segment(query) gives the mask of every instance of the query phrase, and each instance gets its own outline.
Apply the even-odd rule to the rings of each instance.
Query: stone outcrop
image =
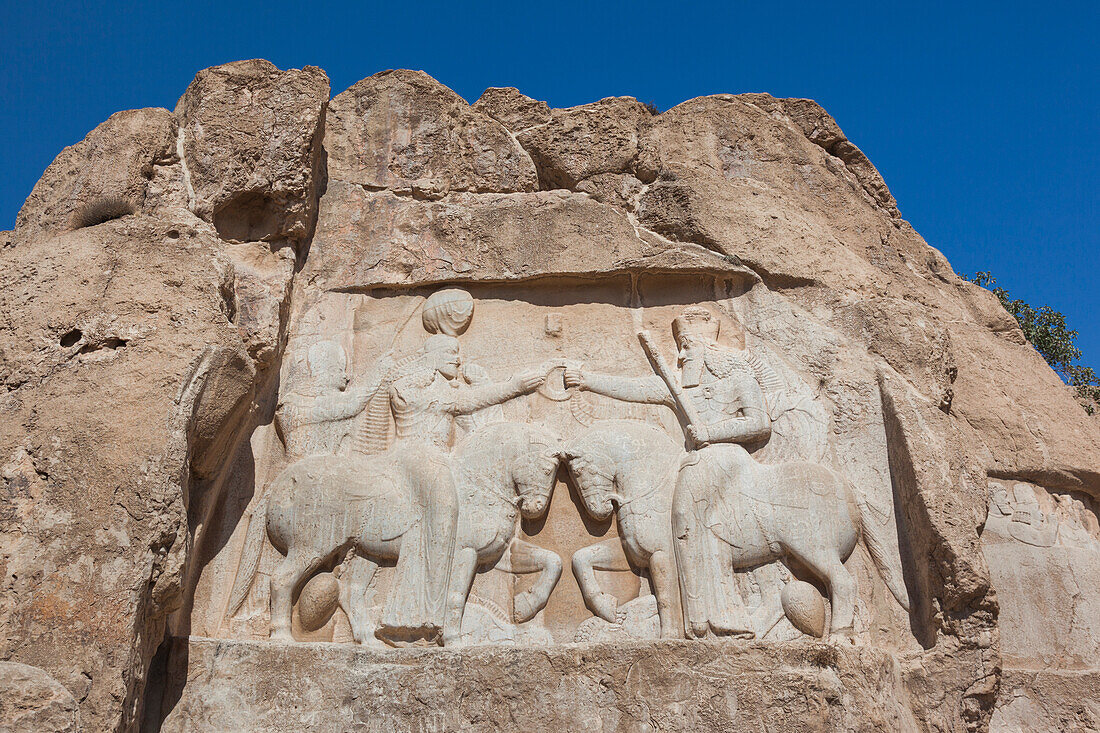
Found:
[[[963,280],[906,222],[876,169],[816,102],[757,94],[701,96],[657,115],[629,97],[556,110],[511,88],[489,88],[473,106],[421,71],[382,71],[332,98],[320,69],[286,70],[249,60],[201,71],[174,109],[120,112],[56,158],[0,243],[7,282],[0,303],[0,673],[23,697],[0,695],[0,725],[76,726],[99,730],[422,728],[757,730],[763,725],[824,730],[1055,730],[1096,727],[1097,574],[1100,558],[1100,424],[1089,418],[991,294]],[[809,461],[850,487],[862,539],[821,573],[780,547],[781,523],[762,531],[760,566],[731,573],[758,641],[658,638],[692,636],[660,552],[630,545],[683,536],[690,512],[655,504],[656,529],[641,529],[629,513],[709,463],[704,449],[687,456],[677,401],[602,377],[655,378],[636,332],[649,331],[655,352],[681,355],[674,376],[704,409],[747,420],[759,392],[771,434],[742,441],[762,466]],[[485,402],[436,415],[466,437],[491,433],[500,456],[462,480],[496,499],[460,517],[454,547],[474,550],[462,625],[393,630],[387,599],[435,572],[384,554],[394,536],[431,548],[399,511],[359,512],[404,479],[356,483],[400,431],[424,430],[390,415],[430,383],[450,394],[479,394]],[[345,535],[326,530],[352,511],[324,505],[326,482],[297,495],[279,475],[322,451],[329,466],[359,466],[337,482],[359,517]],[[741,535],[819,501],[788,480],[782,498],[743,486],[770,514],[711,499]],[[590,449],[595,426],[635,448],[642,440],[656,434],[658,447],[610,471]],[[310,518],[291,539],[309,544],[309,567],[293,568],[274,496]],[[688,330],[707,343],[713,386],[691,384]],[[778,591],[797,578],[807,614],[827,624],[791,624]],[[478,447],[473,439],[419,448],[425,466]],[[627,502],[626,467],[670,479]],[[818,511],[808,526],[819,550],[846,522]],[[507,527],[474,543],[465,516],[487,523],[499,511]],[[598,517],[599,476],[617,476],[618,501]],[[393,650],[404,634],[445,643],[445,649]],[[537,463],[503,446],[530,429]],[[722,393],[723,378],[751,373],[749,392]],[[311,482],[331,469],[292,474]],[[424,415],[450,399],[425,400]],[[501,555],[477,555],[495,541]]]
[[[40,669],[22,664],[0,661],[0,729],[14,733],[39,733],[43,731],[53,731],[59,733],[78,733],[82,729],[78,704],[72,694],[62,685]]]
[[[117,199],[128,203],[134,212],[144,207],[154,168],[174,156],[178,122],[167,110],[150,108],[118,112],[96,128],[82,141],[63,150],[46,170],[19,212],[15,232],[20,239],[48,236],[76,228],[81,210],[103,199]]]
[[[325,134],[329,178],[360,185],[369,190],[384,188],[431,198],[451,192],[511,192],[535,190],[537,177],[528,155],[499,122],[471,107],[465,100],[421,71],[394,70],[379,73],[360,82],[331,100]]]
[[[57,157],[22,210],[10,245],[0,254],[9,283],[0,296],[0,445],[5,512],[0,535],[2,657],[43,667],[77,698],[87,729],[132,729],[139,719],[150,661],[165,635],[167,616],[186,602],[189,556],[201,547],[205,514],[217,503],[218,475],[252,429],[254,401],[262,398],[271,361],[279,350],[295,253],[289,248],[237,238],[303,238],[315,217],[320,128],[329,93],[321,71],[281,72],[266,62],[245,62],[202,72],[174,114],[161,109],[119,113]],[[273,229],[218,233],[219,210],[253,191],[272,198],[281,217]],[[71,217],[80,207],[115,195],[133,203],[132,213],[74,230]],[[204,130],[208,145],[186,135],[188,128]]]
[[[329,92],[328,78],[316,67],[281,72],[265,60],[235,62],[200,72],[177,105],[175,113],[179,121],[188,192],[194,214],[213,224],[223,238],[241,241],[303,240],[310,234],[316,211],[317,188],[321,177],[320,139]]]

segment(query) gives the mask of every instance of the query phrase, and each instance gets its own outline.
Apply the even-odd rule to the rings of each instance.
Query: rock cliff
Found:
[[[281,70],[264,61],[244,61],[200,71],[175,108],[119,112],[57,156],[29,196],[0,251],[7,284],[0,294],[0,655],[8,667],[0,686],[24,693],[16,707],[0,702],[0,725],[25,725],[37,700],[43,719],[91,730],[271,728],[331,730],[374,718],[398,727],[551,729],[585,719],[611,729],[757,729],[766,718],[825,729],[1082,730],[1100,727],[1096,660],[1100,642],[1100,431],[990,293],[964,280],[905,220],[875,167],[816,102],[754,94],[701,96],[656,115],[629,97],[556,110],[513,89],[489,89],[472,105],[421,71],[385,70],[332,97],[321,69]],[[756,641],[656,640],[569,646],[589,622],[581,587],[566,576],[537,619],[550,651],[527,648],[518,624],[506,649],[388,651],[316,646],[341,637],[340,615],[311,637],[295,613],[295,643],[267,642],[266,595],[254,589],[241,614],[228,601],[263,494],[290,455],[279,416],[321,339],[342,342],[353,385],[384,352],[412,353],[415,334],[404,330],[428,294],[443,285],[473,292],[478,311],[462,352],[496,378],[552,356],[640,374],[648,369],[632,332],[642,326],[664,333],[684,304],[707,304],[775,374],[813,405],[800,436],[820,428],[819,458],[859,485],[889,531],[888,552],[900,563],[910,610],[894,603],[867,549],[850,561],[860,585],[855,643],[758,634]],[[581,547],[577,538],[628,533],[583,518],[563,482],[541,524],[522,523],[523,538],[559,553]],[[546,388],[503,416],[571,431],[553,409],[622,418],[609,404]],[[644,597],[653,575],[607,570],[620,601]],[[674,416],[632,412],[677,434]],[[428,692],[403,698],[404,683]],[[258,566],[270,575],[272,548]]]

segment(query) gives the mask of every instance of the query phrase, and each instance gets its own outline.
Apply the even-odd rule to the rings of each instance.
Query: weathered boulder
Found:
[[[19,212],[14,233],[18,240],[53,235],[95,222],[95,208],[106,202],[128,205],[130,213],[142,210],[155,165],[175,155],[176,123],[172,114],[165,109],[149,108],[118,112],[93,130],[80,142],[63,150],[45,171]]]
[[[190,205],[195,214],[213,224],[222,238],[241,241],[260,240],[304,240],[313,226],[317,188],[321,178],[320,140],[330,88],[326,74],[316,67],[283,71],[261,59],[225,64],[201,71],[178,102],[175,112],[179,120]]]
[[[0,662],[0,729],[14,733],[78,733],[82,730],[78,703],[67,689],[41,669],[27,665],[9,662]]]
[[[563,188],[574,189],[579,182],[600,174],[619,173],[633,173],[643,180],[652,180],[652,162],[639,155],[639,144],[652,115],[644,105],[631,97],[617,97],[571,108],[551,110],[548,122],[516,131],[516,138],[530,154],[539,172],[540,186],[545,189]]]
[[[421,71],[391,70],[364,79],[334,98],[329,107],[325,135],[329,178],[376,189],[383,187],[424,196],[435,196],[449,192],[510,192],[535,190],[537,178],[529,157],[500,123],[475,109],[455,93]]]
[[[514,87],[488,88],[473,105],[474,110],[488,115],[502,124],[511,132],[517,133],[537,125],[545,124],[551,122],[551,112],[548,104],[525,95]]]

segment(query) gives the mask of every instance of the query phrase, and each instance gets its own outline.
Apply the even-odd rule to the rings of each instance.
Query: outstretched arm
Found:
[[[532,392],[540,386],[546,377],[534,371],[527,371],[512,379],[505,382],[483,384],[460,390],[450,405],[451,414],[462,415],[469,414],[488,407],[499,404],[518,396]]]
[[[576,387],[620,400],[634,403],[657,404],[674,407],[674,402],[667,386],[657,375],[636,378],[597,374],[582,371],[578,369],[567,369],[565,373],[565,383],[567,387]]]
[[[313,399],[307,409],[311,422],[325,422],[339,420],[355,416],[364,409],[370,395],[366,388],[352,389],[341,391],[335,389],[327,391]]]

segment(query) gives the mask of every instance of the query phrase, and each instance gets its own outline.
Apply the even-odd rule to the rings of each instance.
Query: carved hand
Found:
[[[687,435],[693,444],[700,447],[709,444],[710,440],[709,432],[705,425],[687,425]]]
[[[574,367],[567,367],[564,371],[564,383],[567,388],[576,388],[582,390],[587,390],[587,384],[585,374],[581,369]]]
[[[528,393],[533,391],[539,387],[544,382],[546,375],[534,370],[526,370],[516,377],[516,380],[519,384],[523,393]]]

